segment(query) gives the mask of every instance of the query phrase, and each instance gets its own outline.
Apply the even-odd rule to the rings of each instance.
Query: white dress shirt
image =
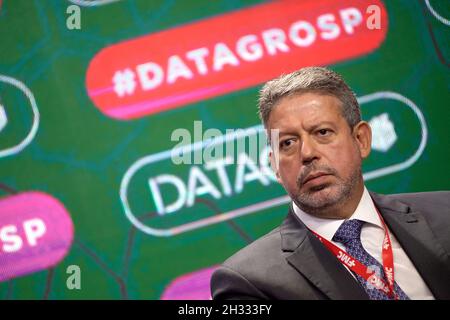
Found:
[[[375,206],[367,189],[365,187],[362,197],[354,213],[349,219],[357,219],[365,222],[361,231],[361,241],[364,249],[378,261],[382,265],[382,245],[385,234],[383,226],[380,220]],[[435,299],[422,278],[407,255],[406,254],[393,234],[389,231],[393,253],[394,261],[394,272],[395,280],[402,290],[407,294],[410,299]],[[293,203],[294,212],[307,227],[345,251],[345,247],[340,243],[332,241],[334,235],[340,226],[346,220],[340,219],[325,219],[315,217],[304,212]]]

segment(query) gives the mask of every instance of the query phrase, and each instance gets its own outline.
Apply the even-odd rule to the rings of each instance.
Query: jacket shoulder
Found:
[[[410,206],[413,209],[421,211],[428,211],[431,209],[442,209],[450,207],[450,191],[435,191],[433,192],[404,193],[398,194],[393,194],[383,196],[390,199],[399,201]]]
[[[214,299],[270,299],[269,289],[271,280],[269,275],[278,272],[283,268],[282,264],[284,260],[282,257],[280,227],[277,228],[266,234],[240,250],[225,261],[213,274],[211,280],[211,294]]]
[[[264,261],[269,262],[265,260],[274,255],[280,256],[279,255],[281,252],[281,242],[280,227],[278,227],[261,237],[257,239],[234,254],[223,263],[224,266],[237,270],[245,269],[246,265],[254,271],[255,262],[257,264]],[[252,268],[249,264],[253,264]]]

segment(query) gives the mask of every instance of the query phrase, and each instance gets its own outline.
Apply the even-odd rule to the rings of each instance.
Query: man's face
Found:
[[[279,129],[278,160],[276,154],[271,153],[271,160],[279,182],[283,185],[290,196],[301,209],[313,215],[325,217],[332,211],[354,198],[356,193],[362,194],[363,186],[361,171],[362,158],[366,157],[370,151],[370,137],[368,148],[366,142],[361,143],[360,139],[361,129],[358,125],[352,131],[342,114],[340,100],[333,96],[310,93],[306,93],[282,98],[272,111],[267,123],[267,129]],[[362,134],[370,136],[370,129],[364,122]]]

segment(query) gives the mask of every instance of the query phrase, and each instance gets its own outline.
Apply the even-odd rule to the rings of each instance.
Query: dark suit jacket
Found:
[[[280,226],[235,254],[214,272],[211,281],[212,299],[369,299],[363,288],[347,270],[319,241],[296,216],[291,207],[285,220]],[[436,299],[450,299],[450,192],[430,192],[390,195],[370,194],[387,225],[411,260]]]

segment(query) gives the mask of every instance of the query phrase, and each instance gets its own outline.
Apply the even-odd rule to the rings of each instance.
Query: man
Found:
[[[268,82],[260,91],[259,114],[271,140],[270,160],[277,178],[292,199],[288,215],[280,226],[235,254],[216,270],[211,279],[211,290],[213,299],[405,299],[450,299],[450,192],[438,192],[391,195],[381,195],[368,191],[364,185],[361,169],[362,160],[369,156],[371,145],[371,129],[367,122],[361,120],[359,106],[354,94],[338,74],[325,68],[308,67]],[[279,136],[269,134],[278,129]]]

